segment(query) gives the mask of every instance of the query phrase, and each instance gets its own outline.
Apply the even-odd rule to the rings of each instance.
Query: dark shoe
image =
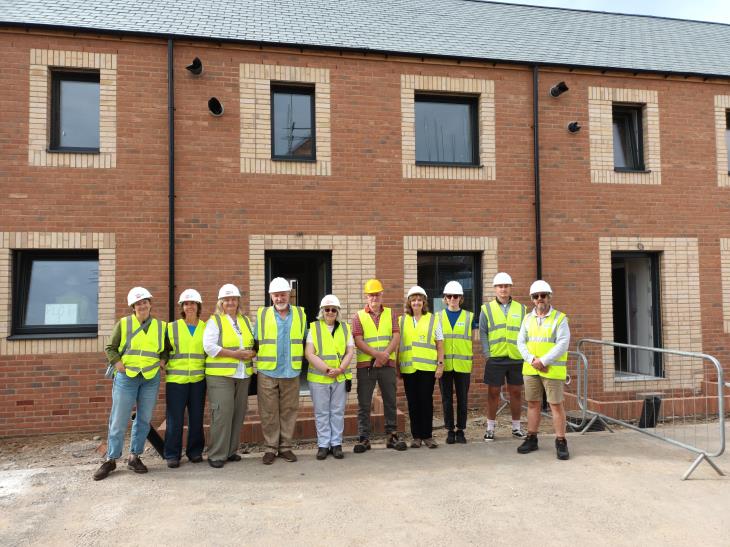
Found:
[[[192,463],[199,463],[203,462],[203,458],[202,455],[197,455],[199,456],[194,456],[192,457],[188,456],[188,460]]]
[[[225,462],[221,460],[214,460],[208,459],[208,462],[211,467],[219,469],[224,467]]]
[[[455,437],[455,433],[453,430],[449,430],[447,434],[446,444],[453,444],[456,442]]]
[[[538,450],[538,439],[537,434],[528,433],[527,437],[521,445],[517,448],[517,452],[521,454],[526,454]]]
[[[102,463],[102,465],[94,472],[93,476],[93,480],[97,481],[105,479],[110,473],[116,469],[116,464],[115,460],[109,459]]]
[[[423,442],[429,449],[434,449],[438,447],[438,444],[433,437],[429,437],[431,438],[424,439]]]
[[[136,473],[143,474],[148,472],[148,468],[144,465],[139,456],[131,456],[128,461],[127,464],[128,469],[132,470]]]
[[[232,462],[237,462],[242,460],[241,456],[235,453],[229,456],[228,455],[227,461]]]
[[[467,441],[463,430],[458,430],[456,433],[455,437],[456,443],[465,444],[467,443]]]
[[[422,440],[414,437],[410,445],[411,448],[420,448],[422,445]]]
[[[262,462],[262,463],[266,465],[270,465],[274,463],[276,456],[277,455],[273,452],[266,452],[263,457]]]
[[[403,439],[399,437],[398,433],[391,433],[385,447],[394,449],[398,451],[402,451],[407,450],[407,445]]]
[[[557,459],[562,460],[569,460],[569,453],[567,444],[567,440],[565,438],[559,439],[561,438],[556,438],[555,445],[556,447]]]
[[[170,468],[179,468],[180,464],[180,460],[178,459],[168,459],[167,462],[167,467]]]
[[[369,439],[364,437],[360,437],[359,441],[355,445],[353,451],[358,454],[363,453],[371,449],[371,447]]]
[[[329,454],[330,450],[329,449],[324,447],[319,447],[316,456],[317,461],[318,460],[325,460]]]
[[[297,460],[297,456],[290,450],[286,450],[284,451],[280,451],[278,455],[280,457],[286,461],[291,463],[292,462],[296,462]]]
[[[344,454],[341,445],[337,445],[332,447],[331,451],[335,459],[342,459],[344,458]]]

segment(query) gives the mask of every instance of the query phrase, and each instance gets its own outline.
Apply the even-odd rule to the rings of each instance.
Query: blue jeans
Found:
[[[342,444],[344,425],[344,419],[347,397],[345,382],[334,382],[330,384],[325,384],[309,381],[311,397],[313,402],[319,448],[328,448]]]
[[[133,407],[136,405],[137,411],[132,427],[131,433],[130,454],[139,455],[143,453],[145,442],[150,429],[150,422],[157,399],[160,382],[160,371],[151,380],[145,380],[141,373],[131,378],[124,373],[116,373],[113,380],[112,397],[112,407],[109,420],[107,459],[117,459],[121,457],[125,435]]]

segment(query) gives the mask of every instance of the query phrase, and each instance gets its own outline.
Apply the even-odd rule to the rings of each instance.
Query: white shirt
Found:
[[[563,320],[558,326],[556,332],[556,342],[554,347],[543,356],[537,356],[546,367],[554,362],[568,350],[570,341],[570,332],[567,320]],[[542,324],[545,319],[558,311],[551,307],[547,315],[543,317],[538,317],[534,310],[525,316],[518,335],[517,346],[519,351],[525,362],[531,363],[535,357],[528,350],[526,344],[528,327],[531,317],[537,317],[538,324]]]
[[[212,357],[216,357],[223,348],[218,345],[218,341],[220,333],[216,320],[212,316],[206,323],[203,342],[205,353]],[[244,361],[239,360],[236,371],[231,377],[239,379],[243,379],[249,377],[245,370],[245,366]],[[239,348],[244,350],[241,334],[237,323],[228,315],[224,313],[224,317],[231,323],[239,341]]]
[[[436,341],[443,341],[444,339],[440,318],[439,315],[441,314],[435,314],[434,327],[434,336]],[[407,319],[409,317],[413,322],[414,327],[417,327],[418,321],[414,316],[406,315]]]

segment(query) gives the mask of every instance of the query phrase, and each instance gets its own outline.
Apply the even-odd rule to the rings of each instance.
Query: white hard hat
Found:
[[[336,296],[332,294],[328,294],[322,299],[320,304],[320,308],[327,306],[336,306],[337,308],[341,308],[340,300]]]
[[[530,295],[538,293],[548,293],[552,294],[552,290],[549,284],[543,280],[535,280],[530,287]]]
[[[414,295],[419,294],[425,296],[423,297],[427,297],[427,295],[425,291],[422,287],[416,285],[410,288],[407,294],[407,298],[409,298]]]
[[[229,297],[241,297],[240,291],[235,285],[231,284],[224,284],[220,289],[218,295],[218,299]]]
[[[142,287],[133,287],[129,292],[127,298],[128,306],[131,306],[137,302],[144,299],[152,299],[152,295],[146,288]]]
[[[291,287],[288,281],[281,277],[276,277],[270,282],[269,289],[268,293],[286,292],[291,292]]]
[[[187,301],[196,302],[202,305],[202,299],[200,294],[197,290],[193,289],[186,289],[180,294],[178,303],[181,304]]]
[[[495,275],[493,282],[493,286],[502,285],[513,285],[512,279],[510,275],[504,272],[500,272]]]
[[[449,281],[445,286],[443,292],[444,295],[448,294],[451,295],[464,295],[463,288],[459,282],[455,281]]]

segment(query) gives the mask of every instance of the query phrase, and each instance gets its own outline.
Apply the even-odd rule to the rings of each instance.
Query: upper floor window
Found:
[[[629,105],[613,104],[613,142],[614,166],[616,170],[639,171],[645,171],[643,147],[643,109],[641,105]]]
[[[51,120],[50,149],[57,151],[81,151],[98,152],[100,144],[100,83],[99,72],[72,72],[71,71],[52,71],[51,92]]]
[[[725,132],[726,150],[728,151],[727,156],[728,168],[728,172],[730,175],[730,109],[726,113],[726,128]]]
[[[465,165],[479,165],[478,97],[415,94],[415,118],[416,164]]]
[[[314,88],[310,86],[296,86],[272,85],[271,89],[272,159],[284,160],[316,160],[314,96]]]

